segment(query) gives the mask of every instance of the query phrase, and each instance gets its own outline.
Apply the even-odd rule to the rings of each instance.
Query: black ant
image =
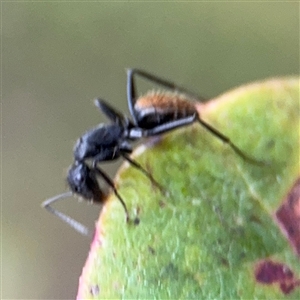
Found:
[[[111,187],[124,208],[127,222],[129,221],[129,214],[125,203],[115,187],[113,182],[107,174],[99,168],[98,163],[115,160],[122,156],[126,160],[133,166],[145,174],[151,181],[154,184],[161,189],[161,187],[147,171],[139,164],[130,158],[129,154],[133,151],[130,142],[144,136],[148,136],[147,130],[134,126],[130,119],[120,113],[103,100],[96,98],[95,104],[112,122],[112,124],[100,124],[96,127],[88,131],[78,139],[73,150],[74,162],[69,169],[67,177],[67,182],[71,191],[49,199],[42,203],[42,206],[68,224],[79,232],[85,235],[88,233],[88,229],[84,226],[70,217],[55,209],[51,205],[55,202],[64,198],[72,196],[74,194],[78,195],[88,201],[98,203],[103,203],[106,197],[99,184],[97,178],[100,177]]]
[[[42,205],[49,211],[57,216],[83,235],[88,233],[87,228],[73,219],[50,206],[50,205],[63,198],[72,196],[72,194],[76,194],[89,201],[97,203],[104,203],[106,195],[103,193],[97,179],[99,176],[110,186],[121,203],[125,211],[127,221],[129,221],[129,214],[125,203],[115,187],[113,182],[108,175],[99,168],[98,163],[115,160],[122,157],[136,168],[144,173],[156,186],[161,187],[146,170],[129,156],[132,151],[131,142],[139,139],[145,137],[155,136],[175,129],[181,127],[189,125],[197,121],[218,138],[229,145],[236,153],[244,159],[252,163],[258,164],[262,163],[246,155],[224,135],[201,119],[194,103],[188,99],[191,98],[201,100],[204,99],[173,83],[157,77],[139,69],[129,69],[127,73],[127,99],[129,108],[133,121],[116,110],[104,101],[99,99],[95,99],[95,104],[112,122],[112,124],[101,124],[87,132],[79,138],[74,148],[74,162],[68,172],[67,181],[71,191],[54,197],[45,201]],[[173,92],[151,92],[137,99],[134,78],[134,74],[161,85]],[[86,163],[90,160],[91,164]]]

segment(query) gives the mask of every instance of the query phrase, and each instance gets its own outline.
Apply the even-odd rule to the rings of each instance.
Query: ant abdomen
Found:
[[[194,103],[186,95],[175,92],[163,91],[151,91],[137,99],[134,105],[134,109],[136,114],[137,121],[139,126],[145,129],[151,129],[162,124],[181,119],[198,114]]]

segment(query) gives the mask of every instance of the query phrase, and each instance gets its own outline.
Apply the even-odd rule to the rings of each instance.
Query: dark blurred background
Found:
[[[270,77],[299,74],[299,3],[161,3],[157,2],[149,3],[106,3],[82,1],[77,3],[37,2],[2,3],[2,173],[2,299],[70,299],[75,297],[80,274],[89,250],[89,239],[81,236],[57,219],[40,208],[40,203],[47,198],[66,191],[65,176],[67,168],[72,161],[72,147],[78,136],[91,127],[106,120],[93,105],[92,99],[97,96],[106,99],[112,104],[127,113],[125,67],[138,67],[172,80],[205,96],[212,97],[241,84]],[[70,199],[55,206],[92,228],[99,213],[99,206],[90,206]],[[108,164],[107,168],[112,176],[117,168]]]

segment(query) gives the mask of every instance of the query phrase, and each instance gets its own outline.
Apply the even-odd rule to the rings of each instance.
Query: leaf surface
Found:
[[[269,80],[242,86],[204,104],[197,105],[200,114],[203,119],[227,136],[248,155],[258,160],[263,160],[268,165],[258,166],[243,160],[229,146],[218,139],[197,123],[146,142],[137,148],[133,156],[165,188],[165,193],[155,187],[145,175],[124,163],[117,175],[116,184],[129,209],[132,218],[139,217],[139,224],[126,224],[124,210],[115,196],[111,195],[101,212],[89,256],[80,279],[78,299],[265,299],[300,299],[300,199],[299,157],[299,78],[283,78]],[[289,209],[281,216],[282,206]]]

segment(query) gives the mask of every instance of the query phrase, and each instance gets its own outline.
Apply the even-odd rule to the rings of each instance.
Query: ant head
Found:
[[[70,168],[68,172],[67,179],[68,184],[72,192],[82,197],[87,200],[95,202],[102,202],[104,195],[101,189],[97,180],[95,172],[86,164],[82,162],[75,161],[75,162]]]

